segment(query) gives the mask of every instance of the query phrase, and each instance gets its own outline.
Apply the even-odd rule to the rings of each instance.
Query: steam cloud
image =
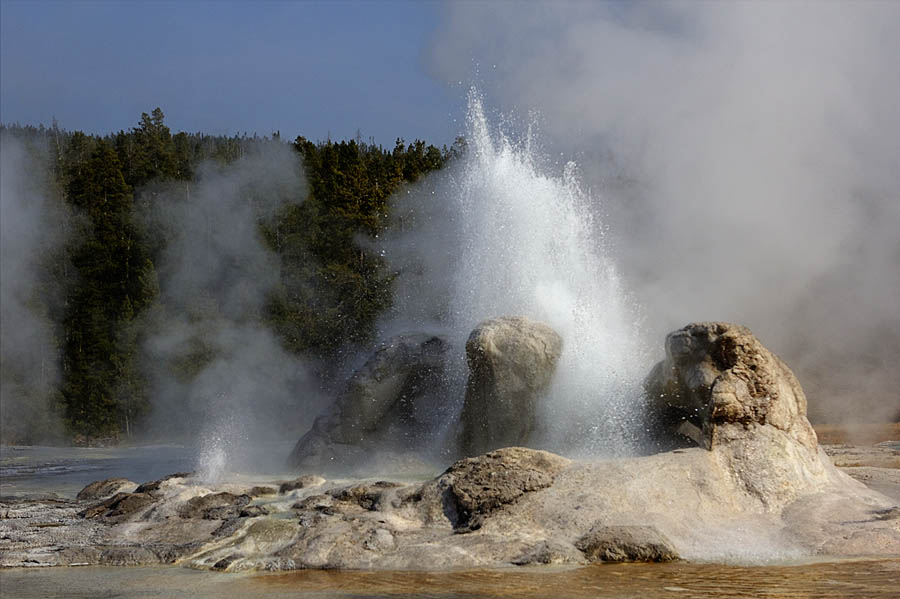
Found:
[[[796,370],[808,393],[813,418],[896,418],[900,383],[900,200],[900,133],[899,6],[893,3],[665,3],[451,3],[424,56],[436,76],[448,81],[469,80],[477,68],[487,97],[504,110],[539,110],[550,150],[576,153],[586,180],[602,194],[612,240],[623,275],[646,307],[648,330],[657,347],[663,334],[692,320],[728,320],[748,325]]]
[[[545,172],[533,150],[531,138],[515,139],[506,134],[504,126],[495,130],[486,117],[478,92],[470,92],[467,122],[468,151],[447,170],[400,194],[394,205],[395,227],[382,239],[382,251],[397,274],[393,308],[382,323],[381,330],[389,332],[406,328],[444,333],[455,348],[448,378],[450,390],[445,421],[458,414],[468,371],[463,359],[466,338],[478,322],[501,315],[523,315],[547,323],[564,337],[564,349],[548,400],[540,405],[534,443],[555,451],[612,454],[636,449],[641,429],[639,409],[640,383],[647,370],[648,355],[635,331],[639,317],[621,286],[619,274],[609,258],[589,208],[589,199],[579,185],[575,163],[568,163],[561,174]]]
[[[279,280],[278,258],[263,245],[258,224],[271,218],[276,210],[287,203],[300,201],[305,191],[299,158],[287,145],[272,141],[224,168],[213,163],[202,164],[194,182],[144,190],[140,199],[147,207],[148,230],[165,231],[164,257],[158,265],[161,309],[151,315],[150,336],[145,345],[152,371],[156,433],[199,434],[201,474],[213,480],[225,469],[267,466],[259,463],[261,444],[289,434],[294,441],[298,430],[306,429],[321,407],[312,375],[298,358],[289,354],[261,321],[267,294]],[[272,451],[271,460],[280,463],[283,455]]]
[[[53,293],[43,267],[66,239],[65,219],[59,218],[57,212],[63,208],[48,199],[45,155],[8,135],[1,135],[0,140],[0,286],[0,425],[0,436],[5,443],[33,443],[51,441],[60,437],[62,424],[54,397],[59,379],[59,366],[53,336],[54,331],[47,312]]]

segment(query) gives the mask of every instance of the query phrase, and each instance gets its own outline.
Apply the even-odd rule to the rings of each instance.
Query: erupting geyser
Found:
[[[550,174],[551,168],[542,164],[531,134],[519,141],[489,126],[478,92],[470,91],[467,124],[467,150],[459,163],[408,195],[409,200],[396,208],[403,229],[385,242],[385,255],[399,273],[395,311],[382,327],[386,337],[408,327],[444,332],[453,345],[450,389],[459,412],[467,370],[464,362],[466,337],[479,322],[500,316],[519,315],[550,325],[564,339],[564,348],[552,386],[538,407],[538,424],[532,444],[568,453],[624,454],[633,449],[641,428],[640,383],[650,361],[639,334],[639,314],[623,288],[596,215],[602,211],[599,202],[580,187],[575,163],[567,162],[561,174]]]

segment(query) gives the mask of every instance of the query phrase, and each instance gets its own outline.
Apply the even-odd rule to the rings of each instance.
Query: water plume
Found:
[[[893,365],[900,350],[900,235],[900,171],[896,167],[900,136],[900,78],[895,60],[900,53],[900,4],[888,2],[779,2],[706,3],[673,1],[661,3],[449,3],[424,57],[435,76],[450,83],[470,77],[473,63],[491,68],[483,78],[485,95],[501,110],[537,110],[543,115],[548,148],[578,157],[585,181],[601,190],[622,274],[647,308],[647,326],[654,340],[692,320],[724,320],[746,324],[794,368],[809,393],[811,415],[820,420],[900,418],[897,395],[900,373]]]
[[[606,245],[593,203],[579,183],[576,164],[568,162],[559,173],[543,163],[532,132],[517,140],[501,128],[492,130],[477,91],[470,92],[467,122],[467,151],[456,165],[400,198],[396,219],[404,221],[404,230],[384,240],[385,256],[399,272],[395,308],[382,331],[395,331],[399,323],[435,328],[448,335],[457,349],[452,367],[454,398],[460,399],[466,374],[463,345],[470,331],[482,320],[503,315],[523,315],[549,324],[563,336],[564,348],[552,389],[540,408],[537,444],[560,451],[610,453],[631,449],[640,427],[639,382],[648,362],[639,335],[639,313],[624,289]]]

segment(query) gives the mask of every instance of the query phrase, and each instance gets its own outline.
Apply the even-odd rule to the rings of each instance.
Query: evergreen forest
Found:
[[[451,149],[398,139],[392,149],[355,139],[338,141],[282,140],[279,134],[222,136],[170,131],[160,108],[143,114],[133,129],[103,136],[45,126],[0,125],[0,136],[15,139],[25,150],[45,201],[42,217],[56,233],[28,261],[36,275],[24,303],[50,333],[50,351],[42,353],[39,364],[57,364],[54,380],[37,385],[14,352],[4,351],[2,365],[4,410],[2,443],[31,444],[52,438],[83,444],[116,442],[139,434],[151,410],[144,346],[161,314],[175,312],[187,321],[199,314],[229,310],[201,287],[176,303],[160,289],[160,269],[176,239],[153,215],[177,212],[196,200],[195,181],[200,174],[231,168],[274,147],[290,157],[303,182],[302,189],[268,184],[239,188],[242,199],[272,209],[260,212],[249,226],[274,260],[276,281],[245,318],[273,333],[287,353],[338,369],[343,356],[371,341],[377,319],[391,306],[394,274],[370,242],[389,226],[392,193],[452,161],[464,146],[461,139]],[[189,377],[214,357],[215,348],[199,342],[169,367],[181,377]],[[11,406],[30,402],[46,408],[13,411]],[[297,196],[270,201],[266,194]],[[319,375],[329,377],[327,366]]]

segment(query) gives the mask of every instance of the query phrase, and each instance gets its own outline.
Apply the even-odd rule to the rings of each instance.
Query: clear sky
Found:
[[[435,81],[426,73],[421,56],[424,42],[436,26],[438,5],[428,2],[309,2],[39,1],[2,1],[0,11],[0,120],[5,123],[49,124],[54,116],[63,128],[103,134],[135,126],[141,114],[160,105],[171,129],[221,134],[280,132],[288,140],[300,134],[312,139],[355,137],[356,133],[388,146],[398,137],[448,145],[460,131],[464,90]]]

